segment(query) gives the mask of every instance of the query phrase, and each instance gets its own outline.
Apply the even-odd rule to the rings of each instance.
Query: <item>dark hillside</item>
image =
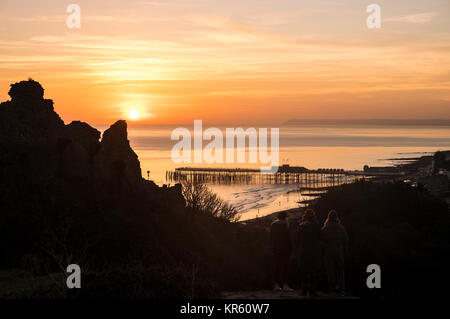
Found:
[[[384,183],[358,182],[331,190],[319,200],[315,208],[321,223],[325,220],[330,208],[336,209],[339,213],[342,223],[346,226],[350,240],[350,248],[347,264],[347,279],[357,295],[383,297],[417,297],[428,293],[430,298],[439,293],[439,289],[445,290],[449,281],[445,274],[450,266],[448,257],[450,253],[450,216],[446,203],[434,197],[421,187],[412,187],[403,183]],[[379,264],[382,270],[382,289],[378,291],[371,291],[365,286],[366,268],[368,264]]]
[[[65,125],[53,108],[52,100],[44,99],[44,90],[37,81],[29,80],[11,85],[10,100],[0,104],[0,267],[4,269],[21,269],[32,274],[28,282],[30,287],[40,278],[65,271],[68,264],[75,263],[82,267],[84,284],[83,295],[95,297],[171,297],[214,296],[222,287],[243,288],[262,283],[261,274],[252,267],[259,261],[247,258],[238,240],[237,232],[239,226],[204,214],[191,219],[179,186],[162,188],[142,178],[139,159],[129,145],[126,121],[118,121],[105,131],[100,140],[100,132],[85,123],[77,121]],[[30,288],[26,296],[64,296],[58,285],[64,286],[66,281],[60,280],[56,286],[46,287],[52,291],[43,295]]]

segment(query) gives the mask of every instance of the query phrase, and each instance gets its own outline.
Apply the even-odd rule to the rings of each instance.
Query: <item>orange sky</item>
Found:
[[[67,29],[66,1],[45,1],[1,0],[0,7],[0,100],[8,100],[9,84],[31,77],[44,85],[46,97],[54,100],[56,109],[66,123],[76,119],[96,124],[110,123],[119,118],[128,119],[130,109],[139,110],[139,123],[166,124],[192,123],[195,118],[213,124],[260,124],[275,125],[293,118],[450,118],[450,6],[448,0],[421,1],[417,0],[381,1],[382,29],[371,30],[366,27],[366,3],[362,1],[242,0],[238,1],[188,0],[160,1],[128,0],[71,1],[81,6],[81,29]]]

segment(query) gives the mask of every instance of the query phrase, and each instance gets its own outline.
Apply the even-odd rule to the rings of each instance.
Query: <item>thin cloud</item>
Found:
[[[149,20],[148,18],[132,16],[128,16],[110,15],[112,16],[104,15],[92,15],[90,16],[86,15],[82,15],[82,19],[83,21],[111,23],[111,22],[118,23],[133,23],[133,24]],[[67,15],[58,15],[46,16],[40,15],[42,16],[24,17],[12,17],[8,16],[4,17],[0,17],[3,20],[22,22],[39,23],[58,23],[65,22],[67,18]]]
[[[393,17],[383,20],[386,22],[401,22],[415,24],[424,24],[432,22],[437,15],[438,17],[438,12],[423,12],[425,13],[420,13]]]
[[[162,2],[156,1],[144,1],[139,3],[143,5],[156,6],[162,6],[166,7],[171,6],[187,6],[188,4],[176,2],[172,2],[166,1]]]

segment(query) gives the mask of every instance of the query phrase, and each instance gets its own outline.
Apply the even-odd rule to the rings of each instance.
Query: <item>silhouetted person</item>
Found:
[[[287,279],[289,260],[291,253],[291,240],[286,219],[287,215],[286,212],[280,212],[277,217],[279,218],[271,224],[270,238],[272,250],[273,251],[275,268],[274,269],[274,290],[281,290],[292,291],[292,289],[288,286],[286,281]]]
[[[287,219],[288,225],[288,230],[290,235],[292,250],[292,252],[289,259],[288,270],[287,282],[291,283],[295,283],[299,282],[298,277],[298,272],[297,259],[294,253],[294,247],[296,247],[298,227],[299,223],[299,219],[297,218],[289,218]]]
[[[315,289],[316,287],[316,278],[320,265],[321,258],[320,253],[320,242],[321,230],[317,220],[315,212],[311,209],[307,209],[303,214],[301,223],[299,224],[297,238],[297,248],[296,250],[301,279],[302,294],[305,295],[309,292],[312,296],[316,295]]]
[[[322,236],[325,246],[324,259],[329,283],[330,293],[340,293],[342,296],[345,295],[344,256],[348,250],[348,236],[346,230],[341,224],[336,211],[332,210],[329,213],[322,229]]]

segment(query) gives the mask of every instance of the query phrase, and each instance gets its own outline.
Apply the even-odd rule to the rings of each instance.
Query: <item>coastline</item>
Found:
[[[402,161],[408,161],[407,163],[403,163],[395,164],[390,166],[382,167],[388,170],[391,169],[396,169],[403,170],[406,174],[403,178],[409,178],[411,174],[417,174],[419,170],[427,167],[432,165],[433,155],[424,155],[419,157],[403,158],[402,157]],[[301,217],[301,215],[305,209],[305,207],[296,207],[298,208],[285,209],[279,210],[260,217],[252,218],[237,222],[244,225],[251,224],[259,224],[268,225],[275,220],[280,212],[286,212],[289,218],[293,219],[297,219]],[[398,178],[386,177],[381,178],[375,178],[374,181],[380,181],[393,180]],[[450,158],[450,150],[440,151]],[[297,192],[294,190],[290,190],[286,194]]]

